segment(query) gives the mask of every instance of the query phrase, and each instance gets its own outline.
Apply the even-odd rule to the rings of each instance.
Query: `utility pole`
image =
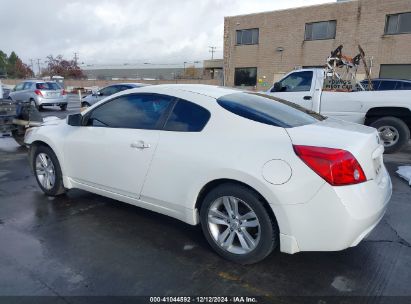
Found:
[[[41,72],[40,63],[40,59],[37,59],[38,70],[38,74],[40,77]]]
[[[215,46],[209,46],[209,51],[211,54],[211,60],[215,59],[214,58],[214,53],[216,52],[216,48],[218,47]]]
[[[31,66],[31,68],[34,73],[34,59],[29,59],[31,63],[30,68]]]
[[[77,64],[79,57],[79,53],[78,52],[74,52],[74,60],[76,67],[77,65]]]

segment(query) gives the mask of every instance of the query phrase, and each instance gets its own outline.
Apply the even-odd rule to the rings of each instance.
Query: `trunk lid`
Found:
[[[384,148],[380,141],[377,130],[373,128],[336,119],[328,118],[328,119],[312,124],[299,127],[285,129],[289,135],[291,140],[294,145],[301,145],[341,149],[348,151],[355,157],[360,164],[366,176],[367,180],[375,180],[379,183],[382,177],[383,157]]]

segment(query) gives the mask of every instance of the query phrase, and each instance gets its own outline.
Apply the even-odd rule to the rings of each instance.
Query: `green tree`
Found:
[[[7,57],[7,54],[1,51],[0,52],[0,76],[4,77],[15,78],[25,78],[34,76],[33,72],[27,64],[23,63],[21,59],[17,55],[14,51]]]
[[[7,75],[7,69],[8,57],[6,53],[5,53],[0,50],[0,78],[2,77],[6,77]]]

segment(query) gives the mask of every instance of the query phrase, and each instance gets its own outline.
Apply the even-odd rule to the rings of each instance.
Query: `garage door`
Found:
[[[406,79],[410,79],[411,81],[411,64],[382,64],[380,70],[380,78],[387,78]]]

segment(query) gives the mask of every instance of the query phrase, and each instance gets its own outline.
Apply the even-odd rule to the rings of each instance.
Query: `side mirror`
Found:
[[[283,87],[281,83],[280,82],[276,82],[273,87],[272,92],[279,92],[283,91]]]
[[[67,116],[67,124],[71,126],[82,126],[82,118],[83,118],[81,114],[71,114]]]

